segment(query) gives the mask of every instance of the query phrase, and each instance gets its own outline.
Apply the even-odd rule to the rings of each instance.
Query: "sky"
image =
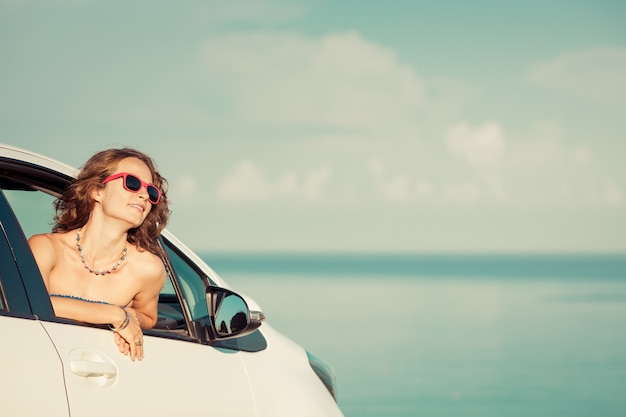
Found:
[[[97,151],[113,147],[134,147],[151,155],[168,181],[172,215],[168,228],[194,250],[205,252],[563,253],[626,252],[626,2],[601,0],[503,1],[242,0],[238,1],[86,0],[0,0],[0,142],[34,151],[78,167]]]

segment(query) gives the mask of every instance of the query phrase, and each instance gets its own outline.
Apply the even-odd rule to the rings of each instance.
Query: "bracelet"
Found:
[[[124,319],[121,325],[117,328],[116,328],[111,324],[109,324],[109,328],[115,332],[118,332],[125,329],[128,325],[130,321],[130,315],[126,309],[122,306],[119,307],[124,311],[125,315]]]

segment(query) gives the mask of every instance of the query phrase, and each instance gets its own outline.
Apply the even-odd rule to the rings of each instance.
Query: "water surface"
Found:
[[[386,256],[377,257],[302,255],[298,257],[283,255],[238,257],[206,255],[205,259],[237,290],[253,297],[262,307],[272,325],[330,364],[336,373],[339,403],[346,417],[473,416],[624,416],[626,412],[626,257],[617,255],[534,257],[436,257]]]

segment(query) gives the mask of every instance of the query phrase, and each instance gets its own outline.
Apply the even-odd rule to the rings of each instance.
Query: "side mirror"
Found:
[[[244,299],[239,295],[229,290],[219,287],[209,286],[206,291],[206,298],[210,320],[209,340],[221,340],[244,336],[253,332],[261,325],[264,318],[263,314],[259,312],[251,312],[248,307]]]

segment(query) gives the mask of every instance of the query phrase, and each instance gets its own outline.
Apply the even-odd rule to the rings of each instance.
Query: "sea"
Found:
[[[492,254],[488,255],[390,254],[203,254],[205,260],[237,291],[254,299],[262,308],[269,324],[327,362],[335,373],[338,403],[345,417],[455,417],[599,417],[626,416],[626,254]]]

